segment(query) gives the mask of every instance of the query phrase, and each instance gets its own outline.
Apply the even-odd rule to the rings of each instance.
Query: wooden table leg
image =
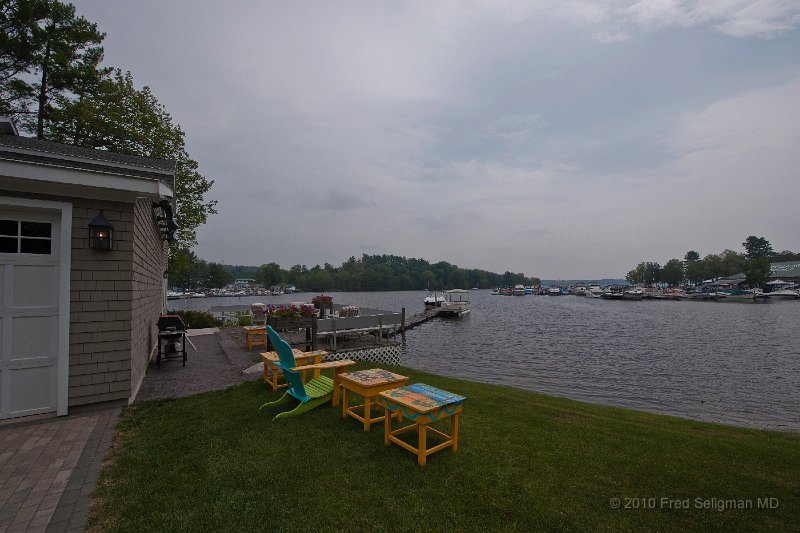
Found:
[[[386,414],[385,418],[384,431],[384,442],[385,446],[390,446],[390,441],[389,437],[392,431],[391,426],[392,426],[391,419],[392,418],[390,409],[384,405],[384,409]]]
[[[419,439],[418,448],[418,464],[422,466],[426,466],[427,439],[427,425],[423,424],[418,424]]]
[[[347,387],[343,385],[342,398],[342,419],[346,418],[349,400],[349,391]]]
[[[364,423],[364,431],[367,432],[370,430],[371,420],[371,397],[365,395],[364,400],[364,409],[363,413]]]
[[[457,452],[458,440],[458,418],[460,414],[456,413],[451,416],[451,424],[452,446],[453,452]]]

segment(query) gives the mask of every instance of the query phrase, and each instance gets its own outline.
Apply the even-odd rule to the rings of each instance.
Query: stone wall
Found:
[[[132,316],[131,328],[132,332],[131,353],[131,400],[135,396],[146,372],[157,341],[157,329],[156,322],[164,306],[164,273],[167,268],[167,256],[166,243],[162,241],[150,199],[138,199],[134,208],[132,300],[131,312]]]
[[[134,226],[134,204],[73,198],[71,284],[70,307],[69,407],[107,401],[128,399],[131,393],[131,362]],[[97,251],[89,248],[89,222],[102,210],[113,227],[113,249],[109,251]]]

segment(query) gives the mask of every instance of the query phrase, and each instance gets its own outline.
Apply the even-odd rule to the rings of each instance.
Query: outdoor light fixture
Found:
[[[113,227],[104,215],[102,209],[99,214],[89,223],[89,244],[90,248],[98,250],[111,250],[113,239]]]

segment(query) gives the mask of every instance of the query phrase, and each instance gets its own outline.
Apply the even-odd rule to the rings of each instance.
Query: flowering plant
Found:
[[[314,306],[327,305],[332,304],[332,297],[327,295],[320,294],[312,298],[312,303]]]
[[[269,306],[267,310],[267,314],[274,317],[279,318],[293,319],[297,320],[303,317],[309,317],[315,314],[316,310],[313,305],[303,304],[302,306],[298,307],[290,305]]]

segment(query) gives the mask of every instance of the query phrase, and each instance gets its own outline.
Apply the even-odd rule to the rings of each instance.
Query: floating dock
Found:
[[[435,307],[426,310],[422,313],[414,315],[404,321],[404,324],[400,331],[405,331],[439,316],[441,309],[437,307]],[[403,313],[405,313],[405,309],[403,309]]]

